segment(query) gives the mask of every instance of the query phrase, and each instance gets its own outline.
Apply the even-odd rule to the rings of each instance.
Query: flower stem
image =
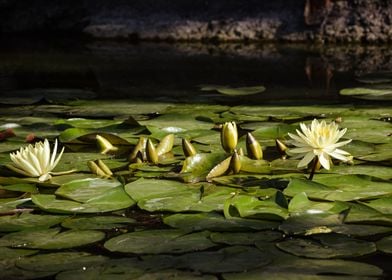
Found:
[[[319,161],[317,156],[316,158],[314,158],[312,166],[312,169],[310,174],[308,180],[312,180],[317,167]]]

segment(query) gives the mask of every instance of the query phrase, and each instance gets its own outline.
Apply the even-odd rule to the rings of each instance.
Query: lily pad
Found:
[[[230,245],[253,245],[257,242],[261,241],[268,242],[274,241],[282,238],[282,234],[276,231],[261,231],[259,232],[234,232],[236,233],[230,232],[223,233],[215,232],[217,233],[212,233],[210,237],[213,242],[218,243],[222,243]]]
[[[68,216],[52,215],[42,214],[40,215],[38,214],[22,213],[19,215],[0,216],[0,231],[3,232],[21,231],[22,230],[42,228],[48,228],[54,225],[61,223]]]
[[[185,214],[175,214],[165,217],[163,220],[164,223],[172,227],[188,231],[198,231],[202,230],[221,231],[230,231],[253,230],[257,230],[272,229],[277,227],[278,223],[272,221],[251,219],[247,219],[232,217],[230,219],[226,219],[225,217],[217,213],[211,212],[209,213]]]
[[[201,87],[202,92],[203,91],[212,91],[216,90],[220,93],[231,96],[240,96],[251,95],[259,93],[264,92],[266,87],[262,86],[242,87],[234,88],[226,86],[212,85],[205,85]]]
[[[392,235],[388,236],[387,236],[376,242],[377,248],[381,251],[388,254],[392,254]]]
[[[209,238],[209,232],[200,232],[187,234],[186,232],[178,230],[168,229],[170,230],[147,230],[123,234],[106,241],[104,245],[107,250],[114,252],[119,252],[141,254],[179,253],[182,253],[197,250],[203,250],[215,246],[215,245]]]
[[[136,203],[125,193],[122,187],[116,187],[99,196],[91,198],[84,203],[63,199],[58,199],[55,195],[41,194],[33,195],[32,200],[37,206],[44,210],[49,212],[60,213],[100,213],[113,211],[123,209],[130,207]]]
[[[226,218],[234,217],[238,216],[244,218],[251,218],[273,220],[282,220],[288,218],[288,212],[286,207],[285,209],[285,202],[287,208],[287,203],[284,197],[281,193],[279,194],[275,194],[273,197],[262,200],[256,197],[248,195],[237,195],[227,201],[225,205],[225,209],[224,213]]]
[[[318,258],[325,259],[332,258],[357,257],[373,253],[376,251],[375,243],[351,238],[339,235],[319,235],[311,239],[304,239],[294,238],[277,243],[276,245],[279,249],[297,256],[302,256],[310,258]]]
[[[88,230],[80,231],[82,230],[72,230],[61,232],[59,228],[53,228],[55,229],[32,230],[10,233],[4,236],[0,240],[0,246],[5,246],[22,248],[41,249],[61,249],[77,247],[93,243],[102,240],[105,236],[104,232]]]
[[[57,273],[57,272],[75,269],[88,269],[92,266],[104,262],[107,258],[103,256],[97,255],[92,255],[88,253],[82,252],[59,252],[57,253],[41,254],[21,259],[16,262],[17,266],[25,270],[32,271],[53,272]]]
[[[191,253],[185,254],[178,258],[178,268],[185,268],[210,273],[215,273],[236,272],[254,269],[265,266],[272,261],[267,254],[254,247],[240,246],[232,246],[216,251]]]
[[[87,230],[85,229],[94,230],[107,230],[120,228],[127,227],[128,225],[136,223],[136,221],[130,218],[117,216],[96,216],[92,217],[78,217],[68,218],[62,222],[62,226],[66,228],[82,230]]]
[[[174,181],[164,180],[144,179],[140,179],[126,185],[125,188],[127,192],[132,198],[136,200],[140,208],[149,211],[169,211],[173,212],[190,211],[194,211],[209,212],[215,210],[223,210],[224,201],[231,196],[233,189],[224,187],[217,187],[213,185],[207,184],[196,185],[186,184]]]

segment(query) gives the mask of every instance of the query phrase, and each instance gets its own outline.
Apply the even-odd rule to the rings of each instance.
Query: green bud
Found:
[[[109,152],[113,152],[118,150],[118,148],[114,146],[105,138],[99,135],[96,135],[96,138],[101,151],[101,154],[105,154]]]
[[[247,133],[246,144],[248,156],[253,159],[258,160],[262,159],[263,157],[263,152],[260,144],[259,143],[251,133]]]
[[[241,162],[240,157],[237,152],[238,151],[234,151],[233,155],[231,157],[230,164],[230,168],[233,172],[235,174],[239,173],[241,169]]]
[[[182,148],[185,156],[188,157],[192,156],[196,154],[197,154],[197,150],[195,148],[191,143],[190,141],[184,138],[182,140]]]
[[[131,162],[135,162],[137,160],[139,152],[142,156],[140,157],[143,161],[143,153],[145,153],[147,141],[147,139],[143,137],[140,137],[132,152],[129,157],[129,161]]]
[[[150,162],[154,164],[157,164],[158,162],[158,155],[156,151],[156,149],[154,145],[150,139],[148,139],[147,142],[146,152],[147,160]]]
[[[101,170],[108,176],[112,176],[113,174],[112,172],[102,160],[98,159],[96,162]]]
[[[174,134],[169,134],[162,138],[158,145],[156,149],[158,156],[160,156],[171,151],[173,147],[174,143]]]
[[[224,150],[229,153],[233,152],[237,145],[238,138],[238,134],[237,127],[235,122],[226,122],[223,126],[221,132],[221,143]]]
[[[287,155],[286,156],[286,151],[288,150],[287,146],[284,144],[278,139],[275,140],[276,146],[276,147],[278,151],[281,155],[282,158],[285,159]]]
[[[105,177],[107,176],[103,170],[93,161],[88,161],[87,164],[89,168],[92,173],[97,175],[101,177]]]

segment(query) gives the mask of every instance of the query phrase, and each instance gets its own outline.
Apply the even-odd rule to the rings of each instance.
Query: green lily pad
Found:
[[[62,222],[62,226],[66,228],[82,230],[87,230],[85,229],[94,230],[105,229],[105,230],[121,228],[125,227],[136,222],[135,220],[130,218],[117,216],[96,216],[92,217],[78,217],[68,218]]]
[[[0,186],[0,189],[13,191],[18,192],[36,193],[38,192],[38,190],[36,186],[32,184],[14,184],[12,185]]]
[[[102,240],[105,236],[104,232],[88,230],[72,230],[61,232],[59,228],[55,228],[53,229],[31,230],[12,233],[7,234],[0,239],[0,246],[6,246],[23,248],[42,249],[61,249],[77,247],[93,243]]]
[[[246,219],[234,217],[227,219],[223,215],[216,213],[212,212],[210,213],[184,214],[175,214],[165,217],[163,220],[164,223],[172,227],[188,231],[198,231],[202,230],[221,231],[230,231],[253,230],[259,230],[272,229],[277,227],[278,223],[273,221],[260,220],[252,219]]]
[[[215,245],[209,238],[209,232],[200,232],[187,234],[186,232],[178,230],[168,229],[170,230],[148,230],[123,234],[115,237],[105,242],[105,248],[113,252],[119,252],[141,254],[179,253],[182,253],[197,250],[203,250],[215,246]]]
[[[59,199],[54,195],[41,194],[33,195],[32,198],[33,203],[42,209],[49,212],[60,213],[100,213],[113,211],[123,209],[130,207],[136,203],[125,193],[122,187],[117,187],[107,191],[103,194],[99,196],[91,198],[84,203],[63,199]]]
[[[17,259],[26,256],[32,255],[38,252],[38,250],[22,249],[16,249],[4,247],[0,247],[0,262],[4,260],[15,259]],[[1,264],[0,266],[1,268]]]
[[[350,96],[362,99],[371,100],[391,100],[392,98],[392,88],[367,88],[362,87],[358,88],[352,88],[342,89],[339,94],[346,96]]]
[[[274,231],[261,231],[257,232],[228,232],[224,233],[220,232],[212,233],[210,236],[211,240],[216,243],[222,243],[230,245],[253,245],[259,241],[269,242],[277,240],[282,238],[282,234],[278,232]]]
[[[392,197],[385,197],[383,198],[367,201],[368,202],[362,202],[366,205],[380,212],[381,213],[388,215],[392,215]]]
[[[208,184],[195,185],[182,183],[174,181],[164,180],[144,179],[140,179],[125,186],[126,191],[132,198],[136,200],[140,208],[149,211],[169,211],[173,212],[190,211],[194,211],[209,212],[215,210],[222,210],[224,205],[224,201],[231,196],[233,189],[224,187],[218,187]]]
[[[31,200],[31,198],[16,199],[14,198],[8,198],[4,199],[0,199],[0,213],[6,213],[16,209],[17,206],[22,204],[26,202]]]
[[[118,188],[122,187],[121,183],[116,180],[96,178],[86,178],[88,179],[77,180],[73,181],[63,184],[60,188],[56,190],[55,194],[78,202],[86,202],[92,199],[99,197],[112,190]]]
[[[201,154],[200,153],[193,156],[186,158],[183,164],[182,170],[181,170],[183,181],[190,182],[197,182],[205,179],[208,174],[214,167],[225,159],[227,155],[223,153],[219,153]]]
[[[259,269],[238,273],[231,273],[223,274],[223,278],[226,280],[256,280],[260,279],[277,280],[295,279],[314,280],[344,280],[348,279],[353,280],[367,280],[378,279],[384,272],[376,266],[364,263],[345,260],[327,260],[315,259],[295,258],[288,261],[283,261],[277,262]]]
[[[277,220],[282,220],[288,218],[287,202],[285,198],[281,192],[276,192],[273,196],[266,199],[262,200],[256,197],[248,195],[237,195],[228,200],[225,205],[225,216],[228,218],[234,216],[238,216],[242,217],[262,219]]]
[[[20,215],[16,215],[0,216],[0,231],[3,232],[21,231],[22,230],[41,228],[48,228],[54,225],[61,223],[67,216],[39,214],[21,213]]]
[[[212,85],[205,85],[201,87],[202,92],[203,91],[214,91],[214,90],[225,95],[234,96],[240,96],[251,95],[255,94],[260,93],[266,90],[267,89],[263,86],[242,87],[234,88],[226,86]]]
[[[88,253],[82,252],[59,252],[57,253],[41,254],[20,259],[16,263],[19,268],[30,271],[54,272],[56,273],[62,271],[77,269],[88,269],[93,266],[103,262],[108,258],[98,255],[92,255]]]
[[[178,258],[178,268],[185,268],[203,272],[215,273],[236,272],[254,269],[265,266],[272,261],[267,254],[253,247],[241,246],[232,246],[215,251],[190,253],[183,255]]]
[[[277,243],[276,245],[279,249],[297,256],[302,256],[310,258],[320,258],[322,259],[348,257],[357,257],[373,253],[376,251],[375,243],[366,241],[355,239],[340,235],[328,235],[318,235],[312,239],[304,239],[294,238]]]
[[[378,250],[388,254],[392,254],[392,236],[390,235],[391,236],[387,236],[376,242],[377,248]]]
[[[392,226],[392,218],[390,215],[386,215],[377,210],[362,203],[361,204],[357,203],[346,203],[351,208],[347,215],[345,219],[345,223],[355,223],[375,225]]]
[[[291,179],[288,187],[284,190],[284,194],[292,197],[299,193],[304,192],[309,198],[333,201],[337,200],[342,201],[348,201],[366,199],[375,198],[392,194],[392,183],[374,181],[359,176],[351,175],[333,175],[331,176],[321,176],[314,179],[315,181],[304,180],[300,179]],[[329,185],[325,185],[317,182],[324,182]]]

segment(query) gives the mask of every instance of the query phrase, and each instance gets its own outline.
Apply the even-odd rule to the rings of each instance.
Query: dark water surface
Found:
[[[128,44],[124,42],[96,41],[76,41],[72,39],[66,39],[51,41],[32,38],[1,38],[4,43],[0,48],[0,94],[9,96],[26,95],[30,89],[81,89],[94,92],[96,98],[110,99],[133,98],[148,100],[174,100],[184,102],[200,101],[209,102],[221,102],[261,104],[272,101],[290,100],[311,103],[315,101],[330,102],[351,102],[338,94],[340,89],[358,84],[356,78],[367,73],[392,70],[392,52],[388,46],[321,46],[270,44],[234,44],[218,45],[194,43],[152,43]],[[200,91],[200,85],[212,85],[210,84],[237,87],[263,85],[268,89],[263,93],[249,97],[229,98]],[[75,93],[75,98],[84,98],[83,93]]]
[[[194,43],[160,43],[148,42],[137,44],[130,44],[126,42],[90,41],[64,38],[48,41],[41,38],[13,38],[1,38],[0,53],[0,109],[35,104],[61,104],[65,101],[83,99],[113,100],[128,99],[143,103],[172,103],[233,105],[279,105],[352,104],[374,108],[387,108],[390,113],[391,100],[377,100],[361,99],[339,95],[340,89],[363,86],[359,81],[377,72],[388,76],[392,69],[392,50],[387,46],[323,46],[275,44],[234,44],[221,45]],[[215,91],[202,91],[201,88],[207,85],[216,85],[238,87],[264,86],[266,90],[259,94],[239,96],[228,96]],[[166,227],[161,223],[160,214],[155,215],[139,210],[126,210],[124,215],[134,218],[141,223],[141,227],[150,228]],[[349,259],[376,265],[384,270],[385,280],[391,272],[390,255],[376,253],[369,256]],[[114,258],[119,258],[127,255],[107,252],[103,247],[85,247],[88,252],[101,253]],[[16,110],[7,110],[16,115],[28,115],[28,112]],[[107,231],[108,235],[118,235],[117,229]],[[380,165],[387,165],[391,161],[384,160]],[[40,111],[36,111],[34,117],[38,116]],[[217,279],[224,279],[219,274]],[[96,149],[95,145],[89,148]]]

